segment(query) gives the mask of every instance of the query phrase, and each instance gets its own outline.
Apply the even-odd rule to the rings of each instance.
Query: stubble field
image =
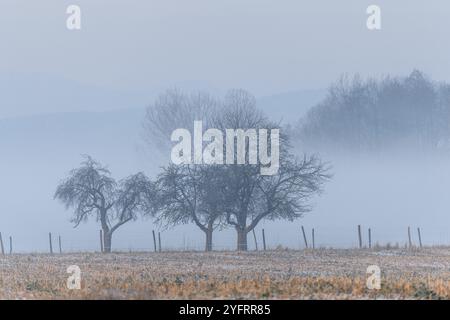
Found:
[[[19,254],[0,257],[0,299],[450,299],[450,248],[426,248],[419,250],[393,249],[387,250],[347,250],[323,249],[312,251],[279,250],[262,252],[211,252],[115,253],[111,254],[83,253],[54,255],[36,254]],[[366,283],[369,276],[366,272],[369,265],[377,265],[381,270],[381,289],[368,289]],[[67,289],[67,267],[77,265],[81,271],[81,289]]]

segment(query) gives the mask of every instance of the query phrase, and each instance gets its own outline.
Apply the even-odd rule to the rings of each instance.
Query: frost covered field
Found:
[[[133,253],[98,254],[88,253],[54,255],[36,254],[20,254],[0,257],[0,299],[185,299],[223,299],[248,299],[370,299],[377,298],[450,299],[450,247],[440,248],[425,248],[421,250],[393,249],[385,250],[343,250],[323,249],[312,251],[277,250],[273,251],[240,253],[232,252],[214,252],[210,253],[192,252]],[[370,290],[365,286],[368,276],[366,272],[368,265],[378,265],[381,270],[381,290]],[[66,273],[69,265],[78,265],[81,271],[81,290],[69,290],[66,283],[70,274]]]

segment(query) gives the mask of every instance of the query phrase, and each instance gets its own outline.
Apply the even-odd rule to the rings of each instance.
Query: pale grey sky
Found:
[[[0,0],[0,75],[20,74],[27,78],[29,74],[43,74],[48,77],[67,79],[81,84],[123,91],[157,92],[173,85],[190,88],[206,88],[219,91],[232,87],[243,87],[260,96],[295,90],[325,88],[343,72],[377,75],[388,73],[405,74],[418,67],[437,80],[450,80],[450,43],[447,38],[450,27],[450,2],[443,0],[426,1],[420,0],[346,0],[342,1],[328,0],[303,1],[295,0],[222,0],[218,1],[202,0],[72,0],[68,1],[54,0]],[[66,29],[66,6],[76,4],[82,8],[82,31],[70,31]],[[382,13],[382,31],[369,31],[366,27],[366,9],[369,4],[380,5]]]
[[[416,68],[428,73],[433,79],[450,81],[450,42],[448,38],[450,27],[450,2],[446,0],[188,0],[0,0],[0,193],[4,195],[0,204],[0,230],[5,237],[13,235],[15,251],[47,251],[48,232],[62,235],[64,250],[98,249],[98,224],[93,220],[75,230],[69,221],[72,211],[52,199],[56,186],[81,160],[80,154],[89,154],[110,167],[116,179],[142,170],[152,176],[160,171],[153,149],[142,145],[140,126],[144,106],[152,101],[155,93],[174,86],[190,89],[207,89],[220,93],[232,87],[243,87],[260,97],[291,92],[258,100],[278,114],[293,115],[286,120],[295,121],[321,94],[323,89],[345,72],[374,76],[384,74],[406,75]],[[406,226],[422,227],[425,244],[450,243],[448,208],[449,204],[450,172],[447,159],[424,160],[407,157],[387,161],[353,158],[333,162],[333,180],[326,186],[325,193],[315,201],[313,212],[295,223],[264,222],[256,228],[258,236],[264,226],[270,248],[280,244],[294,248],[301,247],[300,225],[315,229],[318,246],[357,246],[356,226],[372,227],[374,242],[406,242]],[[152,248],[151,230],[158,228],[149,220],[140,220],[120,228],[112,242],[115,249]],[[204,236],[190,224],[163,232],[163,246],[181,249],[186,246],[202,248]],[[66,7],[75,3],[82,8],[82,31],[66,30]],[[369,31],[366,27],[366,9],[371,3],[381,6],[382,31]],[[235,232],[231,229],[214,235],[217,249],[234,248]],[[61,111],[104,111],[117,108],[131,109],[106,113],[77,113],[3,119],[10,117]]]

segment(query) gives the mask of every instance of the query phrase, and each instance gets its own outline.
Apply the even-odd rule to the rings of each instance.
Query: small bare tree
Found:
[[[85,161],[82,162],[80,167],[72,170],[67,178],[59,184],[55,193],[54,198],[59,200],[65,204],[66,208],[74,208],[74,215],[71,221],[77,226],[83,221],[87,221],[89,217],[94,215],[101,225],[103,232],[104,252],[111,252],[112,235],[119,227],[132,220],[136,220],[138,212],[147,212],[151,207],[151,203],[155,193],[154,184],[142,173],[138,173],[120,181],[118,183],[112,178],[109,170],[95,161],[88,155]]]
[[[205,246],[205,251],[211,251],[213,246],[213,231],[223,223],[224,212],[222,206],[224,202],[223,184],[218,180],[224,177],[218,173],[222,170],[219,166],[189,165],[170,165],[162,170],[164,171],[157,177],[158,200],[156,201],[158,209],[155,211],[157,215],[157,221],[164,222],[169,226],[179,224],[193,222],[200,230],[204,232],[206,237]]]

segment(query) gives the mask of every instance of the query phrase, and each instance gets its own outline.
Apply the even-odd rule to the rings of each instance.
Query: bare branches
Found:
[[[87,156],[85,161],[82,162],[80,167],[71,171],[69,177],[59,184],[55,193],[54,198],[59,200],[65,204],[66,208],[74,207],[74,217],[72,220],[77,227],[82,221],[86,221],[88,216],[101,210],[106,206],[113,201],[112,197],[117,184],[110,176],[109,171],[91,158]]]
[[[120,181],[119,186],[115,193],[115,199],[114,203],[115,215],[114,217],[117,222],[111,229],[112,232],[122,225],[132,220],[137,220],[137,213],[146,213],[152,211],[154,199],[156,196],[156,191],[154,183],[141,172]]]
[[[85,161],[82,162],[80,167],[72,170],[67,178],[59,184],[55,193],[54,198],[60,200],[67,208],[74,208],[74,215],[71,220],[76,227],[82,222],[86,221],[91,215],[96,215],[97,221],[100,221],[103,231],[105,237],[105,241],[108,245],[105,249],[108,253],[111,249],[111,237],[113,232],[126,223],[136,219],[138,213],[142,213],[150,211],[152,207],[152,203],[156,193],[154,185],[143,173],[139,173],[122,180],[118,183],[111,177],[109,171],[91,158],[87,156]]]
[[[191,94],[187,94],[177,89],[171,89],[160,95],[154,103],[147,108],[146,116],[143,123],[144,133],[145,138],[153,147],[156,141],[156,146],[164,150],[168,148],[170,143],[170,136],[173,131],[178,128],[187,128],[192,126],[194,120],[202,120],[206,127],[210,126],[213,118],[219,107],[219,102],[208,93],[200,92]]]
[[[157,177],[157,187],[159,196],[157,201],[158,205],[157,216],[158,221],[164,221],[169,225],[174,225],[182,223],[194,222],[202,231],[206,231],[208,224],[214,223],[218,226],[222,211],[220,207],[223,202],[219,200],[222,195],[222,189],[221,184],[217,182],[217,171],[221,168],[204,165],[181,165],[179,166],[171,165],[163,169],[163,172]]]

